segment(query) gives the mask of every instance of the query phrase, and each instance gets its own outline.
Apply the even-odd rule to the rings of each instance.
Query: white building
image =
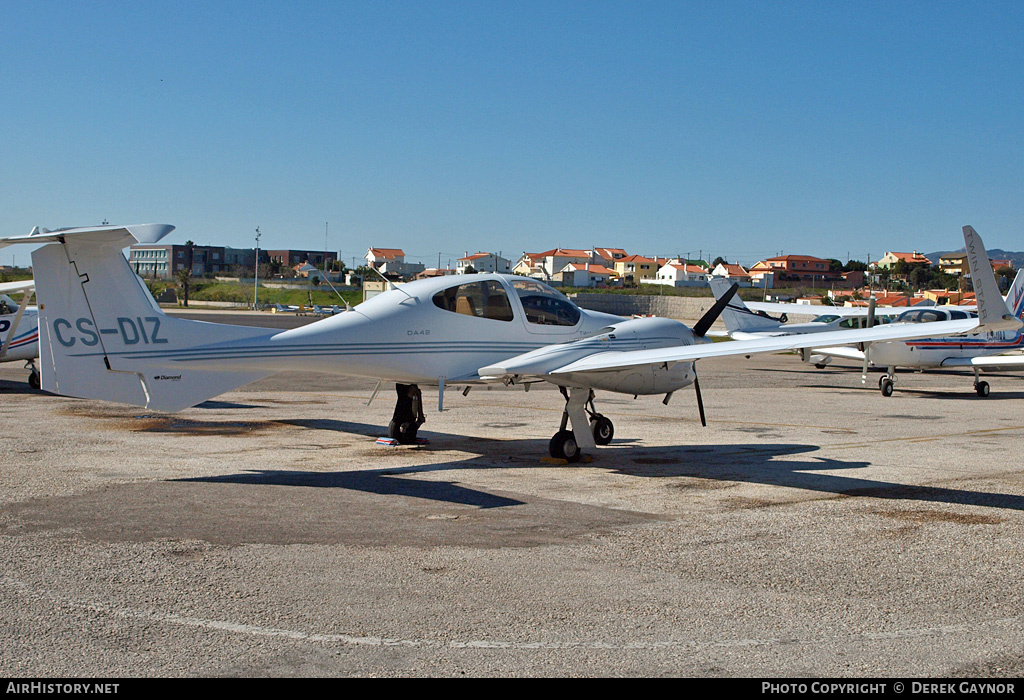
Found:
[[[709,275],[708,270],[700,266],[676,262],[668,262],[659,269],[654,279],[640,279],[642,284],[657,284],[674,287],[697,286],[706,285]]]
[[[464,257],[456,261],[456,274],[466,274],[471,270],[477,273],[501,273],[506,274],[510,273],[512,268],[510,260],[492,253],[479,253],[472,255],[468,254]]]

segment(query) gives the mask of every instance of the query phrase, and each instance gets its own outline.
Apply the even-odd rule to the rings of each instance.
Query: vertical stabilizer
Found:
[[[42,388],[63,395],[114,401],[168,411],[179,410],[270,374],[265,371],[240,371],[185,368],[176,360],[193,348],[273,335],[268,329],[211,324],[169,317],[160,310],[142,281],[134,274],[120,250],[125,244],[122,228],[115,232],[104,230],[76,230],[33,252],[33,262],[39,305],[40,359]]]
[[[734,295],[728,304],[722,312],[721,317],[729,333],[738,332],[748,333],[777,331],[783,326],[781,322],[761,315],[749,309],[738,295]],[[709,284],[716,299],[721,299],[731,288],[732,282],[725,277],[713,276],[709,279]]]
[[[975,292],[979,319],[979,332],[1011,330],[1015,330],[1021,327],[1021,322],[1010,312],[999,291],[991,263],[981,238],[970,225],[963,227],[965,246]]]

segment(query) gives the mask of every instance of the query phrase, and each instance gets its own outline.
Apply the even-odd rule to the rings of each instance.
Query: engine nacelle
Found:
[[[608,326],[595,335],[582,339],[538,349],[481,370],[482,376],[528,376],[547,375],[551,372],[592,355],[683,346],[707,341],[703,338],[696,338],[691,329],[681,322],[670,319],[652,317],[626,320]],[[649,365],[603,371],[557,374],[557,380],[549,376],[549,380],[574,386],[581,386],[627,394],[659,394],[674,391],[694,382],[693,362],[677,363]]]
[[[692,362],[680,362],[669,366],[661,365],[648,365],[604,372],[570,373],[560,375],[567,383],[585,386],[595,389],[635,395],[666,394],[677,390],[693,383],[695,376]]]

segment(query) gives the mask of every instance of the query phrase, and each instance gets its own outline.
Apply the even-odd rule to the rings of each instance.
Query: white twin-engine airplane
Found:
[[[439,410],[446,386],[500,382],[513,386],[545,380],[559,386],[566,400],[560,427],[548,446],[552,456],[576,462],[582,451],[611,441],[612,422],[596,412],[593,402],[595,389],[635,395],[666,394],[693,384],[704,420],[694,361],[701,358],[784,350],[824,344],[908,338],[983,329],[1017,328],[1021,323],[1003,314],[981,312],[980,318],[948,321],[922,332],[919,324],[820,334],[713,343],[705,335],[730,297],[722,299],[692,328],[665,317],[629,319],[581,309],[550,287],[530,278],[489,274],[424,279],[385,292],[344,313],[285,331],[192,321],[164,315],[120,251],[133,242],[153,243],[172,232],[173,226],[151,224],[48,231],[37,229],[27,236],[0,239],[0,247],[17,243],[47,244],[32,253],[39,305],[42,388],[68,396],[114,401],[174,412],[279,371],[296,369],[365,377],[396,383],[396,405],[388,433],[401,443],[413,443],[424,419],[420,386],[439,386]]]
[[[26,281],[0,283],[0,362],[17,361],[24,361],[30,370],[29,383],[33,388],[40,389],[40,376],[34,363],[39,354],[38,309],[27,305],[36,286],[33,280]],[[17,305],[7,294],[16,292],[25,292],[22,303]]]
[[[1024,337],[1018,328],[1002,331],[988,331],[981,327],[965,333],[948,334],[938,333],[926,338],[920,337],[873,343],[859,343],[857,347],[842,345],[829,347],[823,342],[820,347],[803,349],[804,359],[822,369],[834,356],[862,362],[865,377],[869,366],[885,367],[887,371],[879,380],[879,389],[884,396],[892,396],[897,367],[917,369],[963,367],[974,369],[974,389],[979,396],[989,396],[989,383],[980,379],[980,370],[988,369],[1024,367],[1024,355],[1005,353],[1024,348]],[[1000,312],[1019,320],[1024,312],[1024,270],[1019,271],[1006,296],[1000,297],[992,268],[980,237],[970,226],[964,228],[971,274],[979,301],[983,295]],[[741,300],[733,299],[723,312],[723,319],[732,337],[739,339],[797,334],[812,334],[829,330],[838,324],[856,328],[863,318],[829,319],[826,323],[818,320],[800,324],[786,324],[759,316],[747,309]],[[893,324],[928,324],[975,317],[976,313],[963,307],[930,306],[905,309],[893,320],[883,320]],[[716,298],[724,296],[722,280],[712,280],[711,285]],[[869,316],[869,323],[879,321]]]

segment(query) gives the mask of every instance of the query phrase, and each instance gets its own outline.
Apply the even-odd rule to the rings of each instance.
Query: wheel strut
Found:
[[[418,429],[426,420],[422,407],[422,395],[418,386],[414,384],[396,384],[397,401],[393,417],[389,425],[389,436],[403,444],[415,444]]]

